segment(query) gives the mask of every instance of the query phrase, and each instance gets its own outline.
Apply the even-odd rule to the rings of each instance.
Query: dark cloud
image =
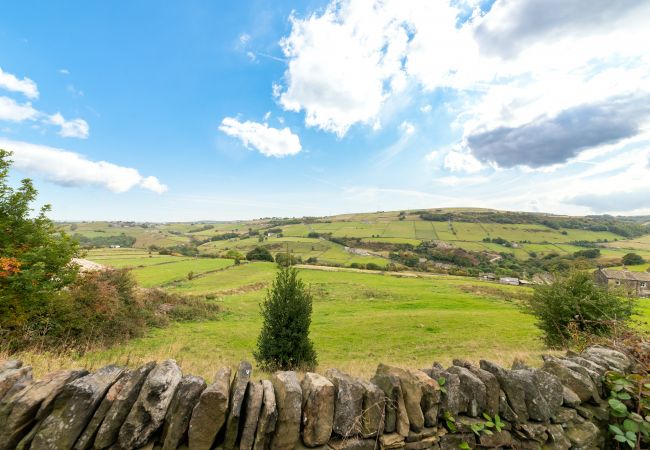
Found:
[[[601,145],[614,143],[637,134],[641,125],[650,115],[650,94],[636,96],[622,96],[610,98],[601,102],[577,106],[563,111],[553,118],[544,117],[518,127],[502,127],[487,131],[474,133],[466,137],[467,144],[476,158],[484,162],[496,162],[499,166],[508,168],[520,165],[536,168],[565,162],[584,150]]]
[[[475,31],[475,36],[483,53],[509,58],[514,57],[528,45],[551,34],[562,37],[585,33],[605,26],[608,30],[617,20],[631,15],[639,8],[648,7],[647,2],[636,0],[498,0]]]
[[[566,203],[589,207],[594,213],[615,212],[627,212],[642,208],[650,208],[650,196],[647,189],[642,189],[637,191],[605,194],[588,194],[575,197],[566,201]]]

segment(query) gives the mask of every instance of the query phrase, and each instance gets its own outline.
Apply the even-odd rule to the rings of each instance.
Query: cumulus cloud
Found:
[[[34,120],[39,116],[39,112],[29,103],[21,104],[16,102],[15,100],[8,97],[0,96],[0,120],[15,122],[21,122],[27,120]]]
[[[460,149],[451,149],[445,156],[443,163],[444,168],[452,172],[476,173],[484,168],[480,161],[479,161],[471,154]]]
[[[270,127],[266,124],[262,124],[250,121],[242,122],[234,118],[228,117],[223,119],[219,129],[228,135],[239,139],[246,147],[255,149],[266,156],[271,156],[279,158],[299,153],[302,149],[300,142],[299,136],[295,134],[287,127],[280,129]]]
[[[483,21],[475,28],[474,33],[482,51],[505,58],[517,56],[525,47],[551,35],[571,38],[577,34],[596,31],[603,26],[611,27],[614,23],[640,14],[643,18],[643,10],[648,11],[647,4],[634,0],[621,0],[612,2],[608,0],[529,0],[525,1],[501,0],[496,2]]]
[[[499,127],[491,130],[471,133],[466,138],[467,145],[474,155],[481,161],[497,163],[500,167],[512,167],[520,165],[536,168],[565,162],[585,149],[618,142],[623,139],[635,136],[650,116],[650,94],[610,98],[595,103],[576,106],[563,111],[554,117],[543,117],[516,127]]]
[[[137,186],[158,193],[167,192],[167,187],[154,177],[141,175],[137,169],[117,165],[106,161],[90,161],[80,154],[56,148],[0,138],[0,147],[13,152],[14,167],[31,175],[39,176],[53,183],[64,186],[100,186],[116,193],[126,192]]]
[[[32,80],[26,77],[21,79],[10,73],[4,72],[0,66],[0,88],[10,91],[20,93],[31,99],[38,98],[39,94],[36,83]]]
[[[89,134],[89,124],[84,120],[79,118],[70,120],[66,120],[58,111],[56,114],[50,116],[48,120],[50,124],[56,125],[60,127],[58,134],[63,137],[71,137],[83,139],[87,138]]]

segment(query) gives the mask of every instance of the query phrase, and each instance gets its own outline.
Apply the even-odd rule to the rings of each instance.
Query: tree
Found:
[[[0,336],[12,333],[29,323],[31,329],[43,326],[42,320],[47,314],[48,301],[53,294],[74,281],[77,274],[77,268],[69,262],[78,252],[78,245],[62,231],[58,230],[54,224],[45,214],[51,209],[49,205],[43,206],[37,214],[33,215],[32,205],[38,194],[30,179],[23,179],[19,187],[14,189],[8,185],[9,168],[11,164],[10,152],[0,149]]]
[[[246,254],[246,259],[250,261],[256,260],[273,262],[274,260],[271,254],[266,248],[258,246],[253,249]]]
[[[537,326],[543,331],[546,344],[551,347],[560,347],[569,344],[576,334],[581,335],[611,336],[617,329],[621,330],[626,327],[635,311],[636,302],[633,298],[623,296],[618,292],[605,286],[596,285],[589,273],[574,271],[563,277],[557,277],[555,281],[547,285],[537,285],[528,305],[529,312],[537,318]]]
[[[261,306],[261,312],[263,319],[263,326],[257,341],[257,348],[253,355],[261,368],[268,371],[301,369],[302,370],[313,370],[317,364],[317,356],[309,336],[312,308],[312,296],[302,281],[298,277],[298,271],[292,266],[278,266],[278,271],[271,287],[267,292],[266,297]]]
[[[644,258],[637,254],[633,253],[628,253],[622,257],[622,263],[627,266],[644,264],[645,262]]]
[[[302,261],[301,257],[297,257],[289,252],[284,252],[282,253],[277,253],[275,256],[275,262],[282,266],[300,264]]]

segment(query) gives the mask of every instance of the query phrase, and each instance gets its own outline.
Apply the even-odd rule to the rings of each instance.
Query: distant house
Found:
[[[479,274],[479,278],[485,280],[492,281],[496,280],[496,275],[493,273],[486,273],[482,272],[480,273]]]
[[[635,272],[624,270],[599,269],[593,274],[597,283],[613,286],[619,286],[624,288],[629,292],[641,297],[650,297],[650,273],[644,272]]]
[[[513,285],[517,286],[520,284],[520,280],[518,278],[508,277],[501,277],[498,281],[502,284]]]

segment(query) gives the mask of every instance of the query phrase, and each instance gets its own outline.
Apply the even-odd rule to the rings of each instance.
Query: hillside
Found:
[[[328,217],[266,218],[248,221],[176,223],[98,222],[66,223],[59,224],[88,248],[114,245],[182,254],[188,256],[241,257],[257,246],[266,247],[273,254],[289,251],[306,263],[341,266],[399,269],[404,266],[431,271],[462,269],[472,274],[480,270],[522,275],[549,270],[550,265],[561,268],[568,261],[584,255],[589,265],[617,265],[624,254],[634,252],[650,260],[650,228],[642,218],[599,216],[572,217],[540,213],[522,213],[481,209],[450,208],[438,209],[349,214]],[[595,256],[584,251],[593,248],[599,250]]]

